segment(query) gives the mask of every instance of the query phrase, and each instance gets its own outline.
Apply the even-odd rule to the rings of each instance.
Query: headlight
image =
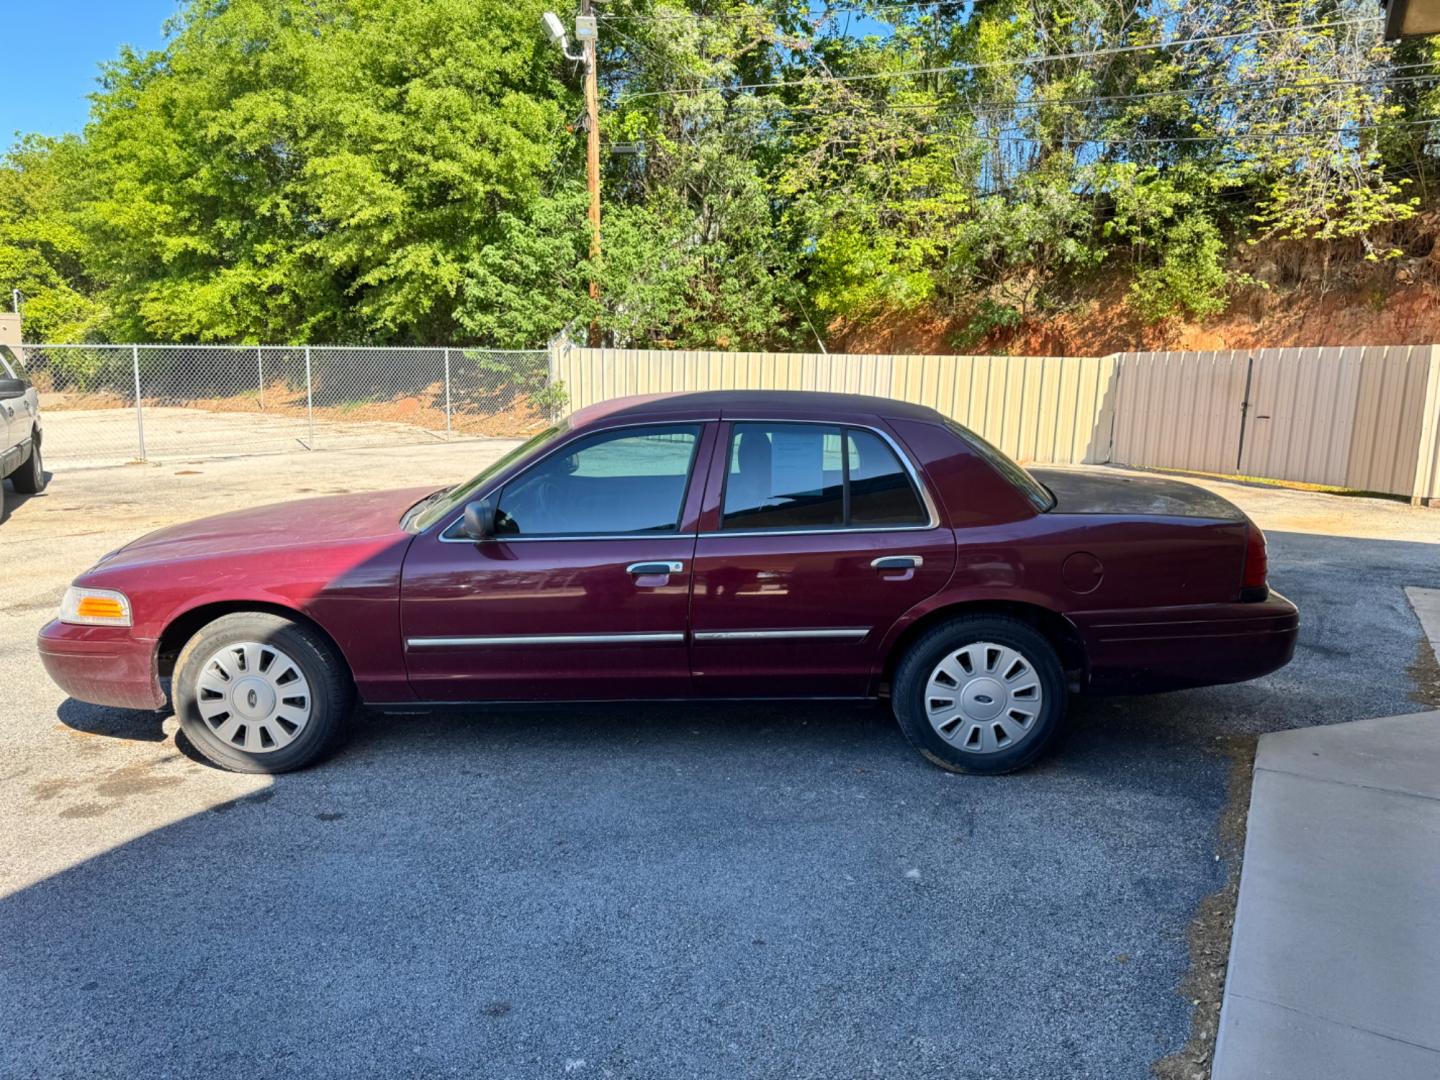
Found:
[[[129,600],[124,594],[116,591],[72,586],[67,589],[60,607],[59,619],[63,623],[81,625],[114,626],[128,627],[132,625],[132,615]]]

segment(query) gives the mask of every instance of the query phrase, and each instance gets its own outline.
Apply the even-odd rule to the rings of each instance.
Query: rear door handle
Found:
[[[681,573],[684,569],[684,563],[677,561],[658,561],[654,562],[639,562],[631,564],[627,567],[627,572],[633,576],[652,575],[665,575]]]
[[[910,570],[917,569],[923,566],[923,557],[918,555],[895,555],[879,557],[871,561],[871,567],[877,570]]]

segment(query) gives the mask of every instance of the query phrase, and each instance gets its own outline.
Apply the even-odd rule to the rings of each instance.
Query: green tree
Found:
[[[83,341],[105,320],[105,308],[95,296],[90,247],[77,210],[88,193],[87,154],[85,144],[75,136],[52,140],[33,135],[21,141],[0,162],[0,281],[7,290],[19,289],[25,297],[26,335],[32,340]]]
[[[848,30],[851,9],[782,0],[610,0],[600,13],[604,257],[590,265],[578,75],[540,33],[538,0],[190,0],[161,50],[110,63],[83,136],[21,142],[0,164],[0,285],[27,291],[32,335],[155,340],[427,342],[530,346],[595,320],[615,344],[726,348],[799,348],[834,327],[919,309],[957,318],[964,342],[1067,305],[1102,273],[1128,279],[1133,306],[1146,318],[1213,315],[1245,279],[1234,256],[1250,240],[1333,266],[1385,260],[1425,242],[1422,208],[1435,206],[1440,49],[1432,42],[1380,45],[1372,6],[1360,0],[1154,0],[1135,6],[1100,0],[874,0],[868,10],[892,29],[865,37]]]
[[[87,137],[103,182],[88,210],[112,319],[106,329],[120,338],[187,340],[266,340],[433,341],[454,335],[468,265],[485,260],[487,247],[505,243],[512,217],[538,200],[564,149],[562,118],[574,95],[560,83],[554,57],[536,31],[537,7],[486,0],[195,0],[163,52],[124,56],[108,70]]]

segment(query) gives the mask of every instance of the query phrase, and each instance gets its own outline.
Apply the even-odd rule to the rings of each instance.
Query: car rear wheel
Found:
[[[892,705],[902,731],[929,761],[954,772],[1003,773],[1023,768],[1039,758],[1057,735],[1068,706],[1067,688],[1060,660],[1044,636],[1028,624],[1005,616],[970,616],[953,619],[927,632],[907,651],[895,674]]]
[[[23,494],[36,494],[45,490],[46,482],[41,455],[40,444],[38,440],[33,443],[31,457],[10,478],[17,492]]]
[[[172,692],[183,733],[208,760],[227,770],[250,773],[282,773],[314,763],[334,746],[354,705],[354,692],[345,664],[325,636],[309,626],[268,613],[247,612],[225,615],[204,626],[186,645],[177,659]]]

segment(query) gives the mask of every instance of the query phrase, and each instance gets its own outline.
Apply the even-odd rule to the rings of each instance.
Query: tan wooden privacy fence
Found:
[[[572,408],[626,395],[732,388],[797,389],[870,394],[927,404],[966,425],[1022,461],[1042,463],[1103,463],[1246,475],[1340,486],[1440,502],[1440,346],[1282,349],[1226,352],[1132,353],[1106,357],[898,356],[649,351],[561,347],[552,351],[552,379],[563,380]]]
[[[1112,357],[1024,357],[686,352],[576,348],[555,350],[552,376],[564,382],[571,407],[578,408],[619,396],[714,389],[792,389],[877,395],[929,405],[978,432],[1019,460],[1059,463],[1100,463],[1109,459],[1116,360]]]

